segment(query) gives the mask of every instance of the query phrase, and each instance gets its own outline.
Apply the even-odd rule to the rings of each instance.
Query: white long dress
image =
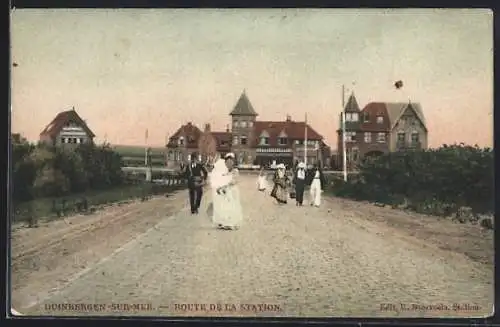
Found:
[[[243,214],[240,199],[240,194],[238,184],[239,171],[235,168],[230,172],[216,164],[212,176],[213,208],[212,221],[215,226],[228,228],[237,229],[241,226],[243,219]],[[217,189],[222,188],[222,192],[217,193]]]
[[[266,190],[267,186],[267,182],[266,177],[265,175],[259,175],[257,182],[258,188],[259,191],[263,191]]]

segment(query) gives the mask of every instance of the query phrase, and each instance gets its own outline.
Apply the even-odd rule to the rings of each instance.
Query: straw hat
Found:
[[[235,159],[235,157],[234,153],[230,152],[231,153],[227,153],[224,157],[225,160],[230,159],[228,158]]]
[[[298,164],[298,168],[302,168],[305,169],[306,167],[305,163],[301,162]]]

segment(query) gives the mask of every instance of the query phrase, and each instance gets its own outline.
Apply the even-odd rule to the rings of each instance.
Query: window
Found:
[[[252,127],[253,126],[253,122],[251,121],[248,122],[248,127]]]
[[[399,143],[403,143],[405,140],[405,133],[403,132],[398,132],[397,136],[397,140]]]
[[[385,133],[381,132],[377,134],[377,142],[380,143],[385,143],[386,141],[386,137]]]
[[[246,121],[242,121],[241,123],[241,127],[246,128],[247,126],[247,122]]]
[[[378,117],[377,115],[377,122],[378,124],[382,124],[384,121],[384,120],[383,116],[379,115]]]
[[[233,123],[233,127],[238,127],[239,126],[239,122],[238,121],[234,121]]]
[[[168,160],[174,160],[173,152],[171,151],[169,151],[167,156]]]
[[[260,137],[260,145],[269,145],[269,138],[267,137]]]
[[[237,145],[238,143],[238,136],[233,136],[233,145]]]
[[[288,139],[284,137],[280,137],[279,140],[279,145],[287,145],[288,143]]]
[[[411,140],[412,144],[418,144],[420,142],[419,137],[419,136],[418,132],[412,132],[411,136]]]
[[[370,132],[365,132],[364,135],[364,142],[367,143],[371,143],[372,141],[372,133]]]
[[[346,122],[357,122],[358,120],[358,113],[348,113],[344,114],[346,115]]]
[[[355,137],[356,139],[356,132],[350,131],[351,132],[346,132],[345,136],[346,142],[354,142],[356,141]]]
[[[247,145],[247,138],[246,136],[242,136],[241,135],[240,140],[241,145]]]
[[[363,121],[366,123],[370,121],[370,118],[369,113],[364,113],[363,117]]]

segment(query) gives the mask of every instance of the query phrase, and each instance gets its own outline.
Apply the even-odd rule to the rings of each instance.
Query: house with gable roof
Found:
[[[369,102],[361,111],[352,92],[344,109],[346,118],[346,146],[348,169],[353,169],[365,156],[379,155],[390,152],[427,148],[428,132],[426,123],[421,104],[410,102],[406,103],[398,102]],[[340,127],[337,131],[338,138],[338,161],[342,163],[343,146],[342,135],[342,112],[340,118]]]
[[[54,146],[66,146],[71,147],[83,143],[93,143],[95,135],[90,129],[85,121],[81,118],[73,107],[71,110],[60,112],[45,128],[40,134],[39,141],[42,143]]]

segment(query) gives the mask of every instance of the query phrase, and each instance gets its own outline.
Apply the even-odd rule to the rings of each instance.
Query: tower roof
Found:
[[[256,116],[258,115],[254,109],[247,96],[245,91],[244,90],[240,97],[230,114],[232,116]]]
[[[351,94],[349,97],[344,109],[345,109],[346,112],[359,112],[360,110],[359,106],[353,92]]]

